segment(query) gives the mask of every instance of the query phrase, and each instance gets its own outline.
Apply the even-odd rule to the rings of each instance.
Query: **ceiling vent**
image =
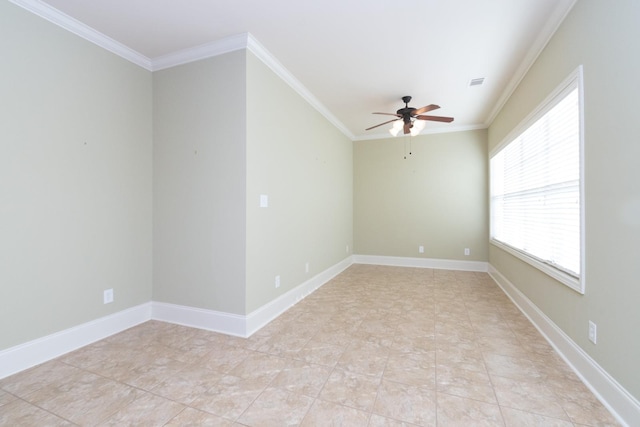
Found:
[[[479,86],[483,84],[484,80],[484,78],[474,78],[469,81],[469,86],[471,87],[475,86]]]

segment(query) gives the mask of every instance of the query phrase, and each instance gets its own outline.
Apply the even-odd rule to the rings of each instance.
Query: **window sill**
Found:
[[[491,239],[490,243],[534,267],[575,291],[583,295],[584,295],[584,281],[582,277],[577,278],[566,273],[538,260],[521,251],[515,249],[501,242]]]

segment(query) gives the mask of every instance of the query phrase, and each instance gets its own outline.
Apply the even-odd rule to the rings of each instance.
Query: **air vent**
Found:
[[[470,88],[472,86],[479,86],[483,84],[484,80],[484,78],[475,78],[470,80],[469,84]]]

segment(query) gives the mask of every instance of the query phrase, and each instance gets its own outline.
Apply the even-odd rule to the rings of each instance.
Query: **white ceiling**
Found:
[[[323,111],[353,140],[387,136],[388,125],[367,132],[363,129],[388,120],[386,116],[372,115],[373,111],[394,112],[405,105],[399,99],[406,94],[414,97],[410,105],[416,108],[433,103],[442,107],[428,114],[456,117],[452,124],[428,122],[423,133],[470,129],[487,127],[502,104],[573,5],[575,0],[336,0],[313,1],[285,0],[10,0],[55,22],[66,15],[125,46],[152,62],[155,58],[243,33],[249,33],[297,79]],[[485,77],[483,86],[469,87],[470,78]],[[42,12],[47,5],[56,9]]]

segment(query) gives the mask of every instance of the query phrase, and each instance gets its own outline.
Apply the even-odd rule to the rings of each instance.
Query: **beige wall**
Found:
[[[151,294],[151,156],[152,129],[151,116],[151,73],[140,68],[8,2],[0,2],[0,195],[0,350],[150,301]],[[115,302],[103,305],[103,290],[114,288]]]
[[[354,252],[358,254],[477,261],[488,261],[487,170],[487,130],[424,135],[413,138],[409,148],[407,136],[387,139],[354,142]],[[464,256],[464,248],[470,248],[470,256]],[[424,246],[424,254],[418,252],[418,246]]]
[[[566,77],[581,63],[584,67],[586,250],[586,293],[580,295],[494,246],[490,251],[490,262],[513,283],[574,341],[636,398],[640,400],[640,311],[637,306],[640,301],[640,251],[637,243],[640,239],[640,154],[638,108],[640,61],[637,48],[640,37],[640,2],[633,0],[606,2],[599,0],[582,0],[577,2],[572,11],[504,107],[489,129],[489,145],[493,148]],[[588,340],[588,320],[597,323],[598,339],[596,346]]]
[[[245,49],[152,74],[10,3],[0,3],[2,61],[1,76],[3,128],[0,150],[0,216],[0,298],[1,350],[152,300],[245,315],[348,257],[346,246],[352,247],[352,143],[260,61]],[[259,193],[271,196],[269,211],[256,209]],[[103,305],[103,290],[114,288],[115,303]],[[281,275],[282,285],[275,290],[274,274]],[[277,126],[289,117],[289,125],[283,131]]]
[[[237,314],[245,314],[245,191],[246,181],[245,150],[246,128],[246,56],[243,50],[157,72],[153,76],[154,87],[153,218],[154,255],[153,262],[153,300],[175,304]]]
[[[153,300],[243,315],[253,311],[347,257],[345,247],[352,244],[352,147],[350,142],[279,77],[249,51],[243,50],[154,73],[154,275]],[[269,208],[259,208],[260,194],[269,195]],[[280,287],[275,287],[275,275],[281,276]]]
[[[352,143],[308,103],[252,53],[247,53],[247,212],[247,294],[246,309],[249,313],[346,258],[346,247],[352,248],[353,224],[352,204],[353,184]],[[260,194],[269,195],[269,208],[259,208]],[[280,275],[281,285],[275,289],[275,275]],[[309,263],[309,272],[305,270],[305,263]]]

